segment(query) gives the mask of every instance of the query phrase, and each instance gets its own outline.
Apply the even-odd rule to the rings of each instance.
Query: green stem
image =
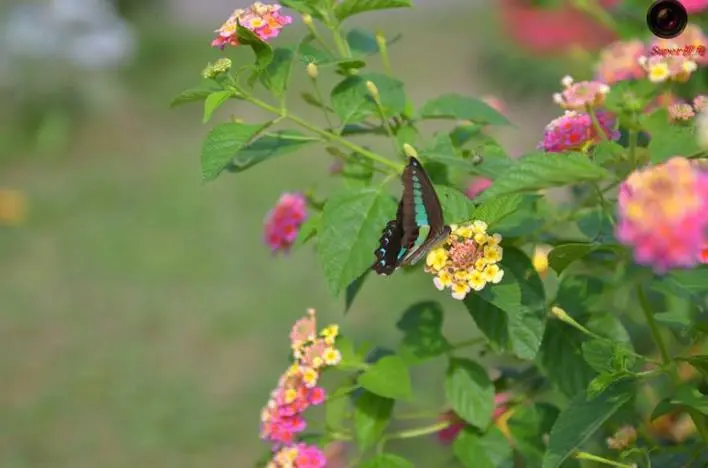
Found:
[[[671,364],[671,359],[664,341],[662,337],[645,291],[642,285],[640,284],[636,286],[638,300],[641,308],[651,332],[653,338],[659,350],[663,365],[669,367]]]
[[[319,87],[316,79],[311,79],[316,95],[320,102],[324,104],[324,99]],[[334,128],[334,127],[331,121],[330,116],[327,105],[323,105],[322,108],[327,123],[329,128]]]
[[[324,48],[326,52],[333,55],[334,52],[317,30],[315,25],[316,24],[312,23],[307,25],[308,29],[317,42]]]
[[[593,125],[598,133],[604,141],[609,141],[609,138],[607,134],[600,124],[595,111],[593,107],[587,104],[586,109],[591,118]]]
[[[304,128],[305,128],[329,141],[335,142],[373,161],[389,167],[399,173],[403,171],[403,165],[392,161],[378,154],[368,150],[345,139],[332,133],[319,128],[315,126],[295,115],[283,112],[267,103],[251,96],[246,96],[245,99],[258,107],[280,116],[279,118],[288,119]]]
[[[452,345],[452,349],[456,350],[477,345],[486,341],[486,338],[482,337],[478,337],[476,338],[468,339]]]
[[[387,43],[383,33],[379,32],[376,36],[377,43],[382,63],[386,72],[389,76],[393,76],[393,71],[390,60],[388,52]]]
[[[381,119],[382,124],[386,130],[386,131],[392,142],[394,151],[396,154],[400,154],[404,160],[408,160],[406,156],[403,152],[399,150],[398,142],[391,126],[389,120],[386,116],[385,111],[383,107],[379,97],[375,95],[374,99]]]
[[[585,460],[592,461],[615,467],[622,468],[632,468],[633,466],[617,462],[598,456],[585,452],[579,452],[575,454],[575,458],[581,460]]]
[[[392,440],[409,439],[436,433],[446,428],[452,424],[452,421],[441,421],[434,424],[424,427],[404,430],[384,435],[383,439],[388,440]]]

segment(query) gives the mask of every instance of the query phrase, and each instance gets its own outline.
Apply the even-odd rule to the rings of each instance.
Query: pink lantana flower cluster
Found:
[[[567,111],[563,115],[553,120],[545,127],[543,138],[538,147],[548,152],[560,152],[583,149],[587,145],[598,143],[603,137],[594,125],[591,117],[587,112]],[[619,139],[620,133],[615,127],[615,118],[610,114],[599,110],[596,115],[599,126],[608,139],[613,140]]]
[[[335,324],[324,328],[318,335],[316,326],[315,309],[309,309],[306,316],[297,321],[293,327],[290,336],[291,346],[294,362],[280,378],[278,384],[261,414],[261,439],[273,443],[274,455],[267,468],[325,468],[327,461],[324,451],[314,445],[309,445],[296,440],[297,435],[307,427],[303,414],[309,407],[322,404],[326,398],[325,390],[317,385],[320,375],[325,368],[336,365],[341,361],[341,354],[335,347],[335,341],[339,330]]]
[[[611,84],[626,80],[641,79],[646,73],[639,63],[639,59],[646,54],[646,47],[644,43],[639,40],[632,40],[630,41],[618,41],[611,44],[600,52],[599,59],[596,65],[596,79],[604,83]]]
[[[483,177],[476,177],[468,184],[465,192],[467,196],[471,199],[475,199],[479,195],[491,186],[493,182],[491,179]]]
[[[219,29],[215,30],[217,37],[212,41],[211,45],[222,49],[228,45],[235,46],[239,45],[237,34],[237,27],[239,23],[243,27],[252,31],[264,41],[277,37],[284,26],[293,22],[292,17],[286,15],[282,15],[279,11],[281,6],[277,4],[268,5],[260,2],[256,2],[246,9],[236,9],[228,19]]]
[[[264,224],[264,240],[274,253],[278,251],[282,251],[287,252],[297,237],[300,227],[306,220],[308,216],[306,199],[301,193],[283,193],[275,206],[266,216]]]
[[[708,173],[701,164],[676,155],[665,163],[634,171],[620,186],[618,201],[619,218],[615,233],[618,241],[633,248],[635,261],[639,264],[650,266],[659,274],[673,268],[689,268],[706,261],[705,256],[708,240]]]
[[[554,101],[564,109],[578,111],[583,111],[588,108],[595,108],[599,107],[604,103],[605,97],[610,92],[610,87],[605,83],[598,81],[587,81],[575,82],[571,76],[566,76],[560,81],[565,89],[560,93],[555,93],[553,96]]]

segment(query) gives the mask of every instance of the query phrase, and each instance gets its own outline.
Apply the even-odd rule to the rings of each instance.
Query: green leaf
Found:
[[[340,21],[354,15],[370,11],[407,7],[412,7],[410,0],[343,0],[335,5],[334,11],[335,15]]]
[[[655,165],[666,161],[676,155],[684,155],[688,156],[699,152],[702,150],[698,143],[695,129],[691,127],[687,127],[679,125],[672,125],[668,124],[660,131],[654,131],[651,135],[651,140],[648,146],[650,154],[651,160]]]
[[[296,238],[292,246],[293,249],[297,249],[305,244],[310,240],[316,236],[321,224],[321,215],[318,211],[311,214],[307,220],[301,225]]]
[[[622,381],[610,387],[595,399],[588,401],[585,393],[578,394],[569,404],[567,408],[561,412],[551,430],[549,443],[547,451],[543,459],[542,468],[559,468],[564,461],[599,429],[601,425],[630,400],[634,392],[634,384],[630,381]]]
[[[413,468],[414,466],[411,462],[397,455],[386,453],[381,453],[368,460],[361,465],[361,468]]]
[[[595,250],[597,246],[593,244],[583,243],[570,243],[559,245],[552,249],[548,256],[549,266],[559,275],[573,262],[584,257],[594,250]]]
[[[341,391],[338,395],[336,390],[334,395],[329,393],[325,404],[325,421],[327,429],[331,431],[341,431],[346,428],[347,414],[349,410],[350,400],[347,396],[347,392]],[[344,387],[339,388],[346,389]]]
[[[544,434],[548,434],[557,418],[560,411],[555,407],[546,403],[535,403],[531,405],[526,405],[519,408],[511,415],[507,423],[512,438],[518,451],[523,457],[528,466],[540,466],[546,449],[543,439]]]
[[[610,172],[590,160],[584,153],[532,153],[519,159],[515,165],[511,166],[505,174],[496,179],[492,185],[478,197],[480,201],[486,200],[506,194],[532,191],[582,182],[602,180],[610,176]]]
[[[704,415],[708,415],[708,396],[702,394],[694,384],[687,384],[689,385],[684,385],[678,388],[673,398],[671,398],[671,403],[674,405],[679,405],[687,408],[691,408],[696,410]]]
[[[217,91],[209,94],[205,100],[204,104],[204,108],[203,123],[207,123],[210,119],[214,111],[223,104],[230,99],[233,95],[231,91]]]
[[[430,100],[424,104],[418,113],[421,119],[446,119],[469,120],[475,123],[481,123],[493,125],[509,125],[510,123],[505,116],[481,100],[474,98],[451,93]]]
[[[596,373],[584,360],[581,349],[581,344],[584,336],[578,331],[557,320],[553,320],[547,324],[538,359],[550,382],[556,386],[566,395],[571,397],[583,392]]]
[[[335,295],[357,278],[370,266],[374,259],[373,249],[385,224],[395,211],[396,203],[384,190],[384,185],[377,188],[363,188],[336,193],[329,197],[324,207],[322,218],[322,229],[318,235],[317,254],[330,290]]]
[[[406,362],[399,356],[394,355],[381,358],[358,377],[357,382],[361,387],[373,393],[386,398],[409,400],[412,396],[411,383],[410,374]]]
[[[614,141],[603,140],[594,145],[592,151],[592,155],[591,159],[596,163],[604,167],[609,164],[619,162],[627,151],[621,145]]]
[[[358,153],[352,153],[343,166],[340,174],[350,188],[362,188],[370,186],[374,173],[374,167],[370,160],[360,156]]]
[[[375,443],[380,437],[388,424],[389,424],[395,401],[391,399],[382,397],[364,390],[355,401],[354,418],[354,435],[359,449],[363,451],[367,449]]]
[[[689,270],[676,270],[656,279],[655,282],[659,282],[666,286],[670,291],[686,299],[695,299],[708,292],[708,266],[700,266]]]
[[[442,333],[443,315],[443,309],[439,303],[431,301],[424,301],[413,305],[406,310],[395,326],[404,333],[400,355],[412,361],[420,361],[442,355],[453,348]]]
[[[346,36],[346,40],[353,55],[371,55],[379,52],[378,44],[375,36],[368,31],[360,28],[354,28],[348,32]]]
[[[374,82],[379,92],[381,102],[386,118],[390,118],[403,112],[406,104],[406,96],[404,91],[403,82],[382,74],[374,73],[369,73],[348,77],[334,87],[331,93],[331,102],[333,108],[343,124],[360,122],[373,115],[378,115],[379,111],[375,102],[369,93],[366,85],[367,81]]]
[[[502,196],[488,200],[477,207],[473,213],[473,219],[478,220],[485,221],[488,225],[490,229],[499,224],[517,211],[524,200],[520,194],[514,194],[506,196]]]
[[[605,283],[597,277],[585,275],[568,275],[563,278],[560,283],[556,299],[556,303],[572,317],[578,320],[591,312],[599,303],[605,291]]]
[[[444,217],[446,224],[455,224],[465,222],[471,220],[471,214],[474,210],[474,206],[468,197],[460,191],[451,187],[439,185],[435,189],[440,199],[443,210]]]
[[[599,395],[603,393],[610,385],[614,383],[618,380],[618,376],[613,373],[601,373],[594,378],[588,385],[586,392],[588,400],[593,400]]]
[[[213,128],[206,138],[203,144],[201,155],[202,176],[204,181],[209,181],[213,180],[229,165],[231,161],[243,147],[247,145],[261,130],[265,128],[268,124],[223,123]]]
[[[468,359],[458,358],[451,358],[448,367],[445,382],[446,398],[456,414],[471,425],[483,430],[489,425],[494,409],[494,387],[485,369],[478,364]]]
[[[365,362],[363,356],[356,352],[353,342],[343,335],[339,335],[336,340],[336,347],[339,351],[342,357],[340,362],[337,367],[341,369],[360,369],[362,364]]]
[[[543,285],[529,258],[520,250],[510,247],[505,247],[500,265],[504,272],[503,280],[497,285],[490,284],[478,293],[468,294],[463,302],[479,328],[495,345],[511,351],[521,359],[533,359],[540,348],[546,324],[547,310]]]
[[[283,95],[287,89],[295,57],[295,51],[291,48],[277,47],[273,52],[273,56],[272,60],[265,69],[264,73],[260,74],[260,81],[270,92],[279,97]]]
[[[279,131],[265,133],[257,139],[242,148],[235,154],[227,167],[227,171],[236,173],[244,171],[255,165],[272,158],[294,152],[314,142],[320,141],[315,137],[307,136],[297,131],[291,130],[283,130]]]
[[[237,29],[237,37],[239,44],[250,47],[253,51],[256,57],[255,67],[259,70],[264,70],[272,61],[274,57],[274,52],[270,44],[264,41],[255,33],[249,29],[238,24]]]
[[[488,455],[485,446],[482,444],[480,436],[474,432],[469,428],[465,428],[458,435],[453,445],[453,451],[456,457],[465,468],[498,468]]]
[[[317,19],[324,20],[325,18],[325,12],[323,6],[319,0],[283,0],[278,2],[285,7],[293,10],[302,14],[308,14]]]
[[[209,81],[198,87],[185,90],[178,94],[170,103],[170,107],[174,107],[188,103],[198,101],[202,101],[215,92],[223,91],[222,87],[211,81]]]
[[[347,313],[353,304],[354,300],[360,291],[364,283],[372,270],[368,270],[358,278],[348,285],[345,291],[345,308],[344,312]]]

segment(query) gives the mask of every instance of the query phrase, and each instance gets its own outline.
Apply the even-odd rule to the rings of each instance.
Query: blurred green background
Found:
[[[317,309],[322,322],[340,322],[344,333],[359,341],[392,346],[399,340],[394,325],[403,310],[421,298],[441,300],[447,309],[446,327],[452,339],[466,338],[475,333],[473,322],[458,303],[437,292],[426,275],[400,274],[390,278],[370,278],[351,311],[344,317],[342,300],[333,298],[326,290],[310,245],[285,257],[273,257],[262,241],[262,221],[282,191],[302,190],[328,177],[329,158],[319,149],[264,163],[245,173],[225,176],[210,184],[200,182],[199,147],[209,127],[201,125],[201,108],[197,105],[170,110],[167,104],[176,93],[197,83],[202,67],[222,54],[208,46],[213,33],[237,5],[202,0],[199,6],[125,4],[135,43],[129,61],[105,71],[68,68],[54,57],[26,63],[10,57],[3,65],[0,147],[0,188],[17,190],[26,200],[26,214],[0,226],[0,468],[250,466],[266,446],[258,442],[259,413],[286,362],[289,326],[311,306]],[[494,87],[481,54],[500,47],[494,10],[451,2],[364,16],[353,24],[404,36],[390,51],[394,67],[416,104],[443,93],[493,94],[504,100],[515,127],[495,133],[512,155],[534,148],[546,123],[559,114],[547,93],[512,95],[504,90],[518,78]],[[436,373],[426,367],[414,376],[431,408],[439,403]],[[297,103],[298,90],[306,89],[305,72],[296,69],[290,103],[295,112],[319,122],[322,118],[317,111]],[[213,123],[232,115],[254,122],[262,116],[257,111],[234,102],[221,109]],[[299,40],[302,29],[298,18],[276,42]],[[233,60],[250,60],[250,51],[228,51]],[[0,5],[0,17],[7,18],[14,4]],[[77,47],[90,53],[96,42],[88,40]],[[440,458],[432,438],[427,456]],[[563,74],[549,73],[553,88]],[[387,141],[366,144],[388,148]],[[381,68],[374,57],[371,68]]]

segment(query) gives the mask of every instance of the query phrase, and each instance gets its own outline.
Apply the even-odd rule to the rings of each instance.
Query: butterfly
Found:
[[[438,244],[450,234],[451,228],[444,224],[442,208],[439,199],[429,178],[419,161],[411,156],[402,174],[403,190],[402,196],[397,209],[396,218],[388,222],[382,232],[379,242],[379,246],[374,252],[377,261],[372,265],[372,269],[379,275],[390,275],[400,266],[416,264],[431,248]],[[426,237],[421,231],[425,228],[429,229]]]

